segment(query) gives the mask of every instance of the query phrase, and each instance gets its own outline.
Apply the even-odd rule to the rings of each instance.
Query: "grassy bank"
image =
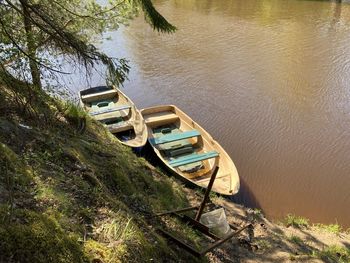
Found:
[[[233,239],[204,258],[198,259],[169,243],[157,233],[157,227],[172,227],[172,232],[198,247],[204,246],[208,241],[194,231],[172,219],[162,219],[154,217],[155,213],[199,203],[202,193],[188,189],[172,177],[165,176],[159,169],[155,169],[142,158],[138,158],[130,149],[122,145],[100,124],[89,118],[80,110],[73,105],[57,101],[43,94],[31,106],[26,105],[30,95],[1,87],[0,96],[0,262],[240,262],[306,260],[323,260],[331,262],[350,260],[350,243],[348,235],[339,231],[335,233],[325,232],[334,238],[329,242],[323,241],[323,233],[306,225],[298,225],[293,221],[289,227],[272,223],[265,219],[261,213],[232,203],[220,197],[212,195],[213,205],[223,205],[226,209],[228,220],[237,227],[250,223],[254,225],[253,232],[245,231],[238,239]]]
[[[144,159],[136,157],[129,148],[123,146],[100,124],[89,118],[81,125],[85,115],[74,106],[46,98],[26,112],[14,101],[10,90],[3,89],[1,99],[6,107],[1,111],[0,122],[0,162],[1,166],[0,197],[0,260],[18,262],[96,262],[106,262],[148,260],[161,261],[164,257],[172,261],[193,259],[190,255],[179,256],[167,247],[163,239],[158,236],[153,226],[162,225],[159,219],[150,217],[155,212],[186,205],[187,201],[180,184],[148,167]]]

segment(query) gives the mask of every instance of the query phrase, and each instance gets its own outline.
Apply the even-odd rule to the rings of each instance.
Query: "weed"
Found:
[[[110,243],[120,243],[124,241],[129,240],[135,235],[135,227],[134,227],[132,222],[132,218],[125,218],[121,216],[117,216],[119,217],[113,218],[110,222],[106,222],[96,229],[96,232],[98,236],[98,240],[101,242]]]
[[[337,223],[335,224],[328,224],[330,225],[322,224],[316,224],[313,226],[317,228],[325,231],[331,233],[338,235],[342,231],[342,227],[338,224]]]
[[[300,246],[304,244],[303,240],[299,237],[294,235],[290,235],[292,236],[288,237],[288,240],[291,242],[296,244]]]
[[[83,129],[85,129],[87,113],[79,106],[71,102],[65,102],[63,106],[63,112],[64,116],[68,121],[70,123],[75,126],[78,130],[79,131],[83,131]]]
[[[288,227],[292,226],[293,227],[300,228],[305,227],[305,228],[309,226],[309,220],[303,217],[298,216],[290,214],[288,214],[285,219],[284,222],[284,224]]]
[[[254,219],[259,220],[259,219],[263,218],[263,214],[261,209],[255,208],[252,210],[252,214],[254,218]]]
[[[346,263],[350,262],[350,249],[348,249],[344,247],[336,245],[331,245],[319,251],[313,251],[312,256],[320,259],[327,262],[331,262]]]
[[[255,242],[256,246],[257,245],[259,249],[263,250],[267,250],[271,248],[272,248],[272,244],[267,240],[261,239],[256,241]]]

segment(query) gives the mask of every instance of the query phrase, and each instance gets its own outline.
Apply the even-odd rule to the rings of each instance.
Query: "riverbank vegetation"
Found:
[[[187,201],[180,185],[169,178],[147,167],[145,160],[136,157],[129,148],[122,146],[102,125],[88,118],[83,132],[75,120],[86,117],[80,115],[78,110],[67,109],[59,103],[60,107],[46,98],[33,108],[46,116],[33,116],[23,113],[11,96],[12,91],[2,86],[0,96],[2,103],[0,122],[0,139],[1,143],[0,160],[1,175],[0,186],[1,191],[0,228],[0,262],[47,262],[48,258],[52,262],[101,262],[134,261],[141,256],[146,261],[152,259],[158,261],[165,257],[175,262],[176,258],[192,260],[190,255],[180,257],[166,247],[166,243],[157,235],[153,226],[163,224],[156,218],[150,218],[155,212],[186,205]],[[22,95],[16,94],[21,99],[26,100]]]

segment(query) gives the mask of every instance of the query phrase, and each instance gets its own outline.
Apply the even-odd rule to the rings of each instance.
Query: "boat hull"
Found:
[[[172,105],[159,106],[143,109],[141,111],[148,130],[148,140],[157,155],[169,170],[173,173],[190,182],[198,186],[205,188],[207,187],[211,176],[216,166],[220,166],[213,186],[212,191],[224,195],[235,195],[239,190],[239,178],[237,170],[232,160],[222,147],[203,128],[177,107]],[[188,155],[174,161],[166,152],[164,145],[171,145],[171,143],[165,144],[155,144],[159,138],[156,131],[159,129],[165,129],[170,126],[175,132],[175,129],[182,133],[182,137],[185,134],[196,134],[192,131],[197,131],[201,134],[181,141],[186,141],[183,146],[177,141],[172,144],[181,147],[174,151],[185,151],[188,143],[192,145],[195,150],[194,154]],[[193,160],[201,160],[196,163],[201,163],[200,169],[188,171],[182,169],[191,158]],[[215,158],[201,159],[201,156],[205,156],[215,152],[219,155]],[[168,135],[162,138],[170,138],[178,135]],[[184,166],[174,167],[176,163],[180,164],[184,163]],[[170,153],[174,152],[173,149]]]

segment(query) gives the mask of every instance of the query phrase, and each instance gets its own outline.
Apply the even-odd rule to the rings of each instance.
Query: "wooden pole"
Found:
[[[219,168],[220,167],[216,166],[213,173],[211,177],[207,188],[203,199],[197,212],[195,219],[197,221],[199,221],[203,212],[204,209],[207,201],[214,182]]]

